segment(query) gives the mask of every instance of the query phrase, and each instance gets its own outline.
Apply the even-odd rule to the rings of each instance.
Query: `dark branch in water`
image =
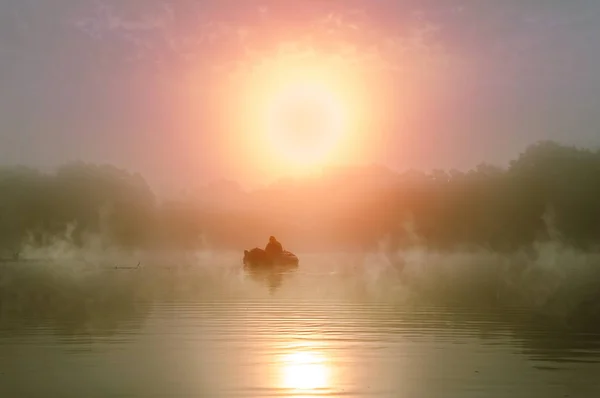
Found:
[[[116,266],[113,268],[118,269],[136,269],[140,268],[141,261],[134,267],[122,267]]]

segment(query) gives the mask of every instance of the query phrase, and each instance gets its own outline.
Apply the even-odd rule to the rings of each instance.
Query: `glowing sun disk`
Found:
[[[225,126],[229,126],[232,139],[227,142],[227,148],[233,158],[250,168],[254,167],[270,177],[311,174],[323,168],[346,162],[365,153],[374,140],[365,134],[372,112],[369,91],[364,86],[363,78],[366,74],[366,68],[325,54],[316,53],[308,57],[296,57],[279,54],[257,60],[231,78],[223,95],[224,109],[235,108],[239,113],[224,113]]]
[[[308,166],[323,162],[335,148],[344,132],[344,110],[340,102],[331,91],[324,87],[304,82],[286,86],[273,99],[267,110],[267,138],[277,156],[299,166]]]

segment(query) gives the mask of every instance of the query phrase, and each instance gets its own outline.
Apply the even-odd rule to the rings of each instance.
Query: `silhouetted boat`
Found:
[[[282,254],[274,256],[270,255],[262,249],[258,248],[256,248],[249,250],[244,250],[243,263],[245,267],[289,267],[294,268],[298,266],[299,260],[297,256],[291,252],[284,250]]]

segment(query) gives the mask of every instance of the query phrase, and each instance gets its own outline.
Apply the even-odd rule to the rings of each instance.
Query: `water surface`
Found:
[[[308,397],[313,396],[384,397],[600,397],[600,335],[594,332],[561,328],[540,319],[524,306],[477,300],[456,300],[457,295],[438,297],[406,294],[412,288],[387,272],[340,271],[341,267],[304,267],[291,275],[245,274],[238,265],[232,265],[211,273],[201,272],[192,267],[131,270],[98,269],[85,275],[73,270],[68,274],[42,269],[15,272],[3,269],[4,287],[0,339],[0,397]]]

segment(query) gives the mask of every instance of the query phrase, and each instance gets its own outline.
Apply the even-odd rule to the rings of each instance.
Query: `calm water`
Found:
[[[404,286],[389,273],[341,272],[337,267],[302,270],[288,275],[249,275],[232,265],[210,274],[188,269],[98,270],[81,275],[76,269],[65,273],[36,269],[25,271],[3,270],[4,299],[0,327],[0,397],[308,397],[312,396],[381,397],[600,397],[600,335],[554,328],[532,316],[531,309],[513,305],[487,305],[480,294],[477,300],[457,300],[454,294],[437,301],[426,295],[406,295],[411,285]]]

